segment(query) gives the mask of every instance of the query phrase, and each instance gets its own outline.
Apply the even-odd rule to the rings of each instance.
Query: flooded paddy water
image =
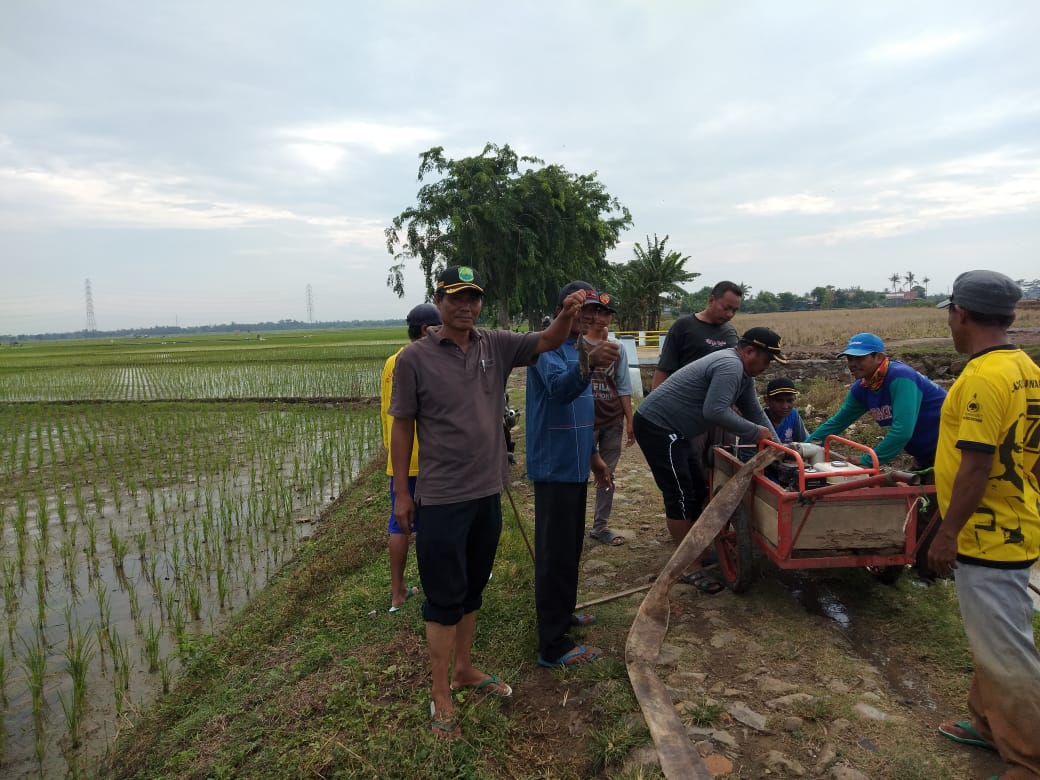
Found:
[[[313,403],[208,400],[135,402],[140,397],[163,398],[172,394],[168,370],[192,357],[168,350],[156,358],[164,370],[123,363],[66,368],[60,383],[46,383],[61,367],[46,365],[37,371],[0,371],[0,692],[0,775],[7,777],[86,775],[122,728],[174,683],[180,665],[258,591],[312,532],[313,523],[382,446],[378,408],[373,402]],[[324,363],[314,374],[336,379],[336,384],[316,385],[304,360],[293,366],[199,365],[197,350],[195,366],[181,377],[223,377],[226,396],[289,398],[302,387],[327,399],[349,386],[356,395],[376,394],[382,359],[362,361],[350,379],[351,365]],[[34,384],[40,396],[63,402],[30,402],[24,395]],[[298,378],[278,385],[278,375]],[[66,397],[79,394],[90,397],[81,402]]]

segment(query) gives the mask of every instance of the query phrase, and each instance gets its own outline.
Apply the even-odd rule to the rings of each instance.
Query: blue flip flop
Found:
[[[555,661],[549,661],[539,655],[537,661],[538,665],[548,668],[558,669],[590,663],[601,657],[602,652],[597,648],[591,648],[580,644],[575,646],[572,650],[562,656]]]

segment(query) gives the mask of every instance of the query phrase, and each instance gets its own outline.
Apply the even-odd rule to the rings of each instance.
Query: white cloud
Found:
[[[834,201],[829,198],[802,193],[792,195],[769,197],[754,201],[737,204],[737,210],[756,215],[771,215],[791,213],[810,214],[822,214],[833,213],[839,210]]]
[[[870,49],[867,54],[867,58],[874,61],[899,62],[928,58],[962,46],[971,40],[973,35],[960,32],[949,33],[930,34],[908,39],[886,43]]]
[[[145,174],[112,168],[81,169],[62,164],[57,170],[10,168],[0,168],[0,188],[17,202],[40,205],[34,214],[8,212],[0,221],[9,226],[43,225],[62,226],[80,225],[167,229],[229,229],[276,223],[298,224],[318,229],[329,240],[337,245],[351,244],[371,248],[382,247],[384,243],[382,219],[361,217],[329,217],[252,202],[228,200],[207,191],[206,185],[181,176]]]
[[[333,122],[307,124],[287,127],[280,131],[280,135],[296,140],[325,146],[342,147],[355,147],[376,152],[380,154],[390,154],[411,150],[436,140],[439,134],[436,130],[423,127],[403,126],[347,120]]]
[[[306,165],[320,172],[328,173],[335,170],[344,156],[345,152],[341,147],[332,144],[322,143],[290,143],[287,148],[292,156],[296,157]]]

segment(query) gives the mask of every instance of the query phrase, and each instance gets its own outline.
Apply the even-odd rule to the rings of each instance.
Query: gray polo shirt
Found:
[[[758,401],[754,379],[746,374],[740,356],[735,348],[726,348],[710,354],[684,366],[673,373],[641,402],[637,413],[653,424],[691,439],[713,425],[720,426],[745,439],[754,439],[758,434],[758,425],[774,430]],[[734,404],[743,416],[732,411]]]
[[[451,340],[440,336],[441,327],[429,327],[425,337],[410,344],[399,355],[396,363],[389,412],[394,418],[415,419],[419,442],[419,469],[415,495],[417,502],[427,505],[441,505],[480,498],[500,493],[509,471],[503,428],[505,384],[512,367],[531,365],[535,360],[539,333],[521,334],[504,330],[472,329],[468,350],[464,352]]]

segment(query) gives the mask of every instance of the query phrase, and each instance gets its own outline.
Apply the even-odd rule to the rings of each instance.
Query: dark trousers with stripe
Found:
[[[555,661],[575,647],[577,643],[568,635],[571,617],[576,605],[579,565],[584,538],[587,491],[587,483],[557,483],[535,482],[534,486],[535,506],[535,594],[540,657],[547,661]]]

